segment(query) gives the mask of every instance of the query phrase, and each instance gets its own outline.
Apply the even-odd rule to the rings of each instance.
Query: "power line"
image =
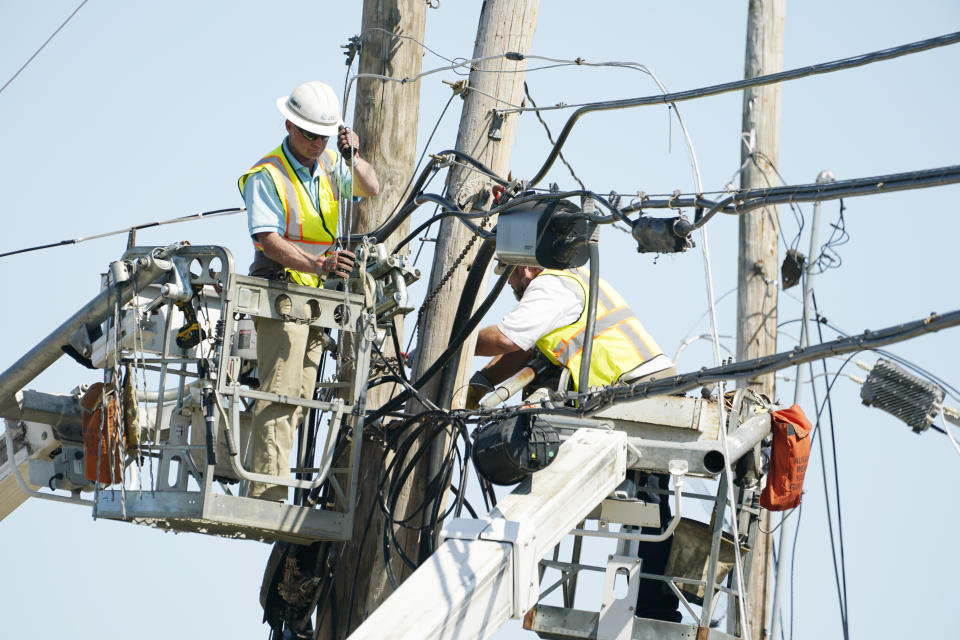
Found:
[[[933,38],[856,56],[772,74],[745,79],[693,90],[629,99],[600,102],[581,107],[571,115],[560,134],[556,144],[542,167],[530,181],[531,186],[538,183],[545,175],[553,163],[577,120],[588,112],[611,110],[676,102],[711,96],[761,86],[847,69],[960,42],[960,31]]]
[[[70,239],[52,243],[19,249],[0,254],[0,258],[54,247],[70,245],[111,236],[125,234],[142,229],[189,221],[203,218],[240,213],[247,211],[244,207],[215,210],[184,216],[164,221],[156,221],[89,236]]]
[[[848,197],[933,187],[960,183],[960,164],[944,167],[825,183],[813,183],[758,189],[739,190],[719,201],[712,201],[698,196],[661,199],[642,199],[640,203],[623,209],[623,213],[652,208],[679,208],[700,207],[709,208],[708,212],[694,223],[678,223],[675,229],[678,234],[686,235],[703,226],[717,213],[741,214],[757,208],[786,203],[826,201]]]
[[[1,94],[13,81],[34,59],[45,47],[66,25],[87,2],[89,0],[83,0],[69,16],[64,21],[43,43],[0,89]]]
[[[943,387],[946,393],[960,402],[960,389],[951,384],[941,377],[897,354],[885,349],[876,348],[872,350],[879,355],[889,358],[909,369],[921,376]],[[828,321],[824,316],[818,316],[819,322],[825,325],[843,338],[847,338],[850,334]]]
[[[871,350],[925,334],[960,325],[960,309],[940,315],[934,314],[922,319],[873,331],[868,330],[863,333],[820,344],[708,369],[704,367],[698,371],[650,382],[613,385],[585,395],[580,412],[589,414],[613,403],[621,401],[690,390],[703,385],[733,379],[742,379],[817,360],[832,356],[867,350]],[[544,412],[543,408],[520,409],[510,407],[496,411],[507,412],[536,413]]]
[[[848,357],[827,388],[825,400],[828,410],[833,468],[840,555],[840,578],[837,585],[838,593],[841,589],[842,578],[842,596],[840,602],[844,639],[849,640],[849,619],[845,555],[838,467],[836,448],[835,426],[833,412],[831,392],[833,385],[838,378],[840,373],[849,361]],[[820,439],[821,463],[823,471],[825,495],[829,495],[826,485],[826,463],[823,452],[823,438]],[[820,344],[824,343],[821,323],[816,322]],[[815,316],[819,316],[815,293],[811,292]],[[835,575],[837,572],[837,563],[836,554],[834,550],[833,557]],[[833,549],[833,530],[831,522],[830,527],[831,546]],[[821,361],[825,374],[827,370],[827,364],[825,359]],[[821,408],[817,416],[817,423],[820,423]],[[829,500],[827,504],[829,517]],[[814,367],[811,362],[810,368]]]
[[[581,189],[586,189],[585,185],[576,174],[573,168],[561,152],[559,155],[560,159],[567,168],[574,179],[579,185]],[[534,113],[544,129],[547,137],[551,145],[555,144],[554,140],[548,125],[542,117],[538,109]],[[536,103],[531,94],[527,83],[524,82],[523,87],[527,98],[534,108],[536,108]]]

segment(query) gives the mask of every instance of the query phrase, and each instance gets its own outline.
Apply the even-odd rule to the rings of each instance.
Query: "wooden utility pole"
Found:
[[[539,0],[486,0],[482,6],[473,55],[473,59],[484,60],[472,66],[466,87],[456,87],[465,100],[455,149],[476,158],[497,175],[507,174],[518,114],[504,116],[496,113],[495,109],[519,104],[522,94],[526,63],[499,57],[508,52],[528,53],[535,28]],[[418,380],[447,347],[453,331],[453,320],[463,292],[463,286],[480,242],[471,242],[471,232],[457,220],[448,217],[441,223],[428,288],[429,303],[422,308],[413,378]],[[461,206],[479,210],[489,207],[491,180],[463,164],[455,164],[450,170],[445,187],[448,199]],[[443,434],[430,441],[420,441],[416,447],[431,446],[431,455],[422,457],[400,497],[404,504],[415,508],[425,501],[427,482],[439,466],[440,453],[448,444]],[[433,543],[421,539],[420,532],[405,530],[397,536],[412,558],[422,555]],[[463,387],[476,340],[475,333],[463,344],[454,390]],[[437,402],[441,375],[437,375],[419,389],[428,398]],[[424,409],[412,400],[408,405],[408,413],[415,414]],[[460,394],[453,402],[454,407],[461,406],[466,395]],[[480,291],[486,291],[485,277],[480,285]],[[410,574],[405,566],[403,578]]]
[[[374,165],[381,183],[381,195],[362,206],[354,227],[361,231],[378,227],[400,198],[414,164],[419,83],[402,85],[374,80],[360,80],[354,119],[364,155]],[[380,546],[383,524],[378,508],[369,522],[367,517],[376,495],[376,477],[382,466],[383,444],[365,440],[362,454],[359,497],[352,540],[343,546],[336,568],[334,604],[338,615],[335,623],[326,616],[318,637],[327,637],[331,624],[335,624],[334,636],[342,639],[358,626],[389,594]],[[506,118],[495,138],[490,135],[494,108],[503,103],[518,104],[522,94],[524,63],[499,59],[482,62],[470,75],[456,148],[476,157],[495,172],[506,172],[515,128],[515,115]],[[421,71],[421,48],[411,41],[369,32],[374,27],[423,40],[426,3],[421,0],[365,0],[363,20],[364,42],[360,57],[360,71],[398,77],[413,76]],[[483,57],[511,51],[528,52],[535,24],[538,0],[487,0],[482,10],[473,57]],[[415,378],[447,347],[453,317],[471,256],[467,258],[434,298],[421,329]],[[429,288],[433,290],[454,261],[468,237],[459,223],[447,220],[441,227]],[[453,168],[447,184],[452,201],[468,202],[489,183],[462,167]],[[427,472],[424,464],[417,472],[406,494],[398,502],[396,516],[402,518],[408,504],[422,502],[424,479]],[[382,394],[368,396],[368,408],[379,406],[389,398]],[[402,580],[409,574],[405,567],[394,565],[395,574]],[[425,392],[429,396],[436,394],[436,380]],[[394,234],[398,238],[406,234],[406,225]],[[407,540],[406,546],[415,549],[416,540]]]
[[[738,307],[737,359],[741,361],[776,352],[778,285],[778,220],[776,207],[771,206],[742,215],[739,221]],[[780,107],[781,87],[777,84],[745,90],[744,95],[742,129],[744,141],[740,151],[744,168],[741,175],[741,189],[759,188],[776,185],[779,181],[775,170],[779,151]],[[745,77],[753,77],[782,71],[782,61],[785,0],[749,0],[745,70]],[[769,571],[773,539],[761,531],[769,531],[769,512],[763,511],[752,560],[745,580],[753,640],[765,640],[768,624],[767,606],[770,590]],[[772,373],[747,381],[750,387],[772,399],[775,392],[775,379]]]
[[[380,185],[380,194],[354,205],[353,232],[372,231],[383,223],[404,196],[415,165],[419,107],[420,82],[401,83],[361,77],[357,82],[353,124],[361,141],[361,154],[376,170]],[[357,502],[352,539],[342,545],[337,561],[332,599],[326,606],[336,611],[336,616],[326,614],[318,637],[330,638],[330,626],[335,626],[334,637],[345,639],[390,593],[380,548],[383,519],[380,509],[376,507],[378,474],[383,465],[384,447],[380,440],[365,439],[361,453]],[[424,30],[427,4],[422,0],[364,0],[359,73],[377,74],[401,79],[419,74],[422,68]],[[369,390],[367,397],[367,409],[375,409],[388,400],[393,390],[388,384]],[[393,241],[406,235],[410,226],[407,222],[398,229]],[[383,349],[387,357],[395,356],[388,340]],[[397,324],[402,339],[402,323]]]
[[[526,62],[496,58],[475,64],[470,73],[458,135],[456,149],[475,157],[498,175],[507,175],[518,114],[496,115],[494,109],[519,104],[522,99]],[[511,52],[528,53],[535,29],[539,0],[486,0],[481,11],[473,57],[479,59]],[[426,309],[419,332],[415,378],[424,372],[448,346],[454,315],[462,293],[462,287],[477,247],[476,242],[472,251],[461,261]],[[441,223],[428,290],[433,292],[448,273],[473,234],[456,219],[448,218]],[[456,165],[450,170],[446,184],[448,199],[462,206],[471,205],[474,210],[486,208],[487,202],[476,202],[493,185],[485,176],[463,165]],[[440,378],[438,374],[420,391],[435,400]],[[470,365],[469,358],[461,358],[460,371],[455,388],[464,387],[465,373]],[[472,354],[476,338],[475,333],[464,345],[462,353]]]

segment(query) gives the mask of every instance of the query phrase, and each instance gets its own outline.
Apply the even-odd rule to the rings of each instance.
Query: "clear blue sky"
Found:
[[[5,177],[0,203],[5,228],[0,252],[241,204],[235,184],[241,172],[280,141],[284,129],[273,100],[305,80],[321,79],[342,88],[345,71],[340,45],[360,30],[360,2],[131,2],[92,0],[0,96],[0,174]],[[64,634],[77,639],[131,636],[144,640],[186,633],[199,637],[264,638],[257,595],[268,547],[92,520],[84,508],[31,501],[0,524],[4,563],[0,592],[6,637]],[[834,413],[845,532],[850,624],[855,638],[946,637],[953,626],[953,578],[960,570],[955,541],[960,460],[945,437],[932,431],[917,437],[905,424],[859,403],[858,386],[843,377],[834,385]],[[845,72],[797,81],[784,85],[779,169],[788,183],[811,183],[821,169],[831,169],[842,179],[956,164],[960,142],[956,111],[960,47],[954,46]],[[954,211],[960,186],[845,200],[849,242],[838,249],[843,265],[816,278],[817,301],[828,321],[852,334],[959,308],[955,249],[960,223]],[[544,0],[531,53],[555,57],[644,63],[673,91],[739,79],[742,75],[747,2],[577,2]],[[657,194],[694,190],[680,132],[661,106],[583,117],[563,150],[581,179],[594,191]],[[99,274],[124,250],[125,236],[2,259],[0,369],[7,367],[98,292]],[[783,67],[792,68],[875,50],[958,30],[960,3],[916,1],[788,2]],[[658,258],[636,254],[629,238],[610,229],[602,235],[603,275],[626,296],[665,351],[672,354],[689,333],[705,333],[706,290],[701,250]],[[819,459],[816,454],[810,467],[795,570],[795,638],[840,637]],[[739,165],[741,96],[732,94],[681,104],[708,191],[723,189]],[[531,92],[540,106],[654,94],[656,85],[637,71],[570,67],[528,74]],[[71,0],[0,1],[0,82],[5,82],[79,3]],[[428,14],[426,44],[447,57],[471,57],[480,3],[446,0]],[[165,244],[177,240],[226,245],[243,269],[252,255],[243,217],[233,217],[139,232],[140,244]],[[894,350],[958,385],[959,329],[894,346]],[[717,296],[736,286],[736,219],[721,216],[708,226]],[[512,161],[513,175],[529,178],[539,168],[549,147],[538,121],[528,113],[521,118]],[[421,146],[449,94],[450,71],[422,81]],[[97,377],[64,359],[29,386],[60,393]],[[677,363],[685,371],[713,364],[705,340],[686,349]],[[459,113],[451,108],[429,150],[453,147]],[[736,311],[732,294],[718,305],[721,334],[733,335]],[[781,295],[780,322],[799,318],[798,287]],[[782,231],[789,242],[798,232],[793,213],[781,206]],[[791,348],[799,332],[796,322],[784,325],[780,348]],[[821,235],[828,233],[840,206],[824,204]],[[558,162],[548,179],[566,187],[576,184]],[[533,637],[513,625],[496,636],[501,639]],[[556,133],[568,111],[544,115]],[[794,389],[787,381],[778,388],[780,399],[791,401]],[[491,323],[509,307],[505,298],[491,314]],[[423,68],[445,64],[428,53]],[[802,406],[815,414],[809,388]],[[806,253],[809,224],[799,244]],[[800,207],[809,222],[811,205]]]

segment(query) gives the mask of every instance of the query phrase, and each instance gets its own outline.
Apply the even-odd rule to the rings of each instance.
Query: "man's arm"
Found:
[[[533,349],[522,349],[510,339],[505,336],[497,326],[489,326],[480,330],[474,354],[480,356],[494,356],[484,368],[474,374],[470,381],[465,403],[465,408],[473,410],[479,406],[480,399],[500,383],[509,378],[522,369],[529,360]]]
[[[353,254],[347,251],[333,252],[327,256],[313,256],[275,232],[262,232],[255,235],[260,243],[266,256],[287,268],[308,273],[332,274],[342,277],[348,277],[353,267]]]
[[[519,350],[508,353],[492,358],[485,367],[480,370],[481,374],[494,386],[498,385],[511,377],[525,367],[534,355],[535,349]]]
[[[552,281],[559,278],[535,279],[529,284],[519,304],[498,325],[488,326],[480,331],[474,353],[479,356],[497,356],[471,378],[465,408],[476,409],[483,395],[497,385],[521,370],[530,360],[535,348],[536,340],[552,331],[573,321],[580,315],[583,303],[572,290],[563,285],[551,286]],[[522,348],[514,339],[507,337],[505,330],[530,348]]]
[[[480,330],[478,336],[474,354],[477,356],[497,356],[517,351],[524,351],[510,339],[506,337],[496,325],[491,325]]]
[[[379,191],[379,184],[377,176],[371,164],[359,157],[355,156],[352,165],[354,190],[354,194],[363,197],[372,197],[378,195]]]
[[[262,232],[255,235],[261,245],[266,256],[285,267],[299,271],[311,273],[316,271],[321,257],[313,256],[286,239],[276,232]]]

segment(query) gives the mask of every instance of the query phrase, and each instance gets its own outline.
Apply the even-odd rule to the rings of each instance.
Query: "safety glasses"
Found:
[[[296,128],[302,137],[306,139],[307,141],[312,142],[319,138],[322,142],[327,143],[329,136],[320,135],[307,131],[303,129],[298,126]]]

